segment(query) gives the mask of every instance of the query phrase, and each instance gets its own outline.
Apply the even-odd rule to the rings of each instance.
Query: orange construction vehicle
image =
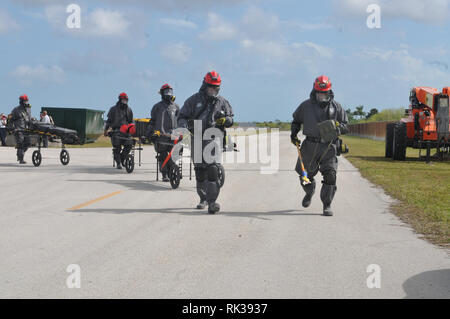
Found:
[[[431,149],[436,149],[436,156],[442,159],[449,153],[450,145],[450,112],[449,103],[450,87],[446,87],[440,93],[437,89],[428,87],[416,87],[411,90],[410,97],[410,105],[406,112],[406,117],[398,122],[388,124],[386,130],[386,144],[385,157],[403,161],[406,159],[406,148],[410,147],[421,150],[426,149],[426,161],[429,162],[431,158]]]

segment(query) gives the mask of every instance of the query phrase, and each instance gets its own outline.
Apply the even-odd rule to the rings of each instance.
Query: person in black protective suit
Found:
[[[228,101],[218,94],[220,89],[221,79],[217,72],[211,71],[206,74],[199,92],[195,94],[186,100],[180,112],[178,120],[178,127],[187,128],[193,133],[192,122],[197,120],[202,122],[202,134],[206,129],[214,127],[218,128],[223,132],[225,128],[233,126],[233,111]],[[191,145],[192,155],[194,159],[194,163],[196,179],[197,192],[200,198],[200,202],[197,206],[198,209],[204,209],[208,204],[208,212],[214,214],[220,210],[220,206],[216,201],[220,192],[219,177],[219,163],[206,161],[202,153],[202,162],[196,163],[194,152],[195,148],[195,136],[193,136]],[[202,152],[211,143],[215,143],[214,140],[202,140]]]
[[[301,184],[306,194],[302,202],[303,207],[309,207],[315,191],[316,183],[313,177],[320,171],[323,177],[321,192],[320,196],[323,204],[323,214],[326,216],[332,216],[331,204],[337,189],[336,183],[338,162],[337,155],[337,140],[330,143],[325,143],[321,138],[317,124],[327,120],[334,120],[336,124],[337,135],[348,133],[347,125],[348,121],[347,114],[340,104],[334,100],[334,94],[331,88],[331,83],[328,77],[324,76],[320,76],[315,80],[314,87],[310,95],[310,99],[303,102],[296,110],[293,114],[293,121],[291,125],[291,140],[294,145],[301,143],[297,136],[303,124],[303,133],[307,138],[301,145],[301,152],[306,170],[311,183],[306,185]],[[298,160],[295,170],[301,176],[301,170],[300,161]]]
[[[30,140],[29,135],[24,130],[28,129],[31,121],[31,106],[28,99],[27,95],[23,95],[19,97],[20,105],[14,108],[11,115],[11,124],[10,128],[13,130],[16,141],[17,153],[17,160],[21,164],[27,164],[24,160],[24,155],[30,145]]]
[[[159,91],[162,100],[158,103],[154,105],[151,111],[151,117],[147,135],[151,140],[154,143],[155,149],[158,155],[158,160],[161,166],[174,146],[169,145],[173,143],[170,136],[173,130],[177,128],[177,119],[180,109],[178,105],[174,103],[175,99],[172,87],[168,84],[164,84]],[[168,165],[165,165],[161,170],[164,182],[168,182]]]
[[[117,165],[117,169],[121,169],[124,161],[131,150],[133,145],[131,140],[126,140],[127,136],[120,131],[121,126],[131,124],[133,121],[133,113],[131,109],[128,104],[128,97],[126,93],[121,93],[118,98],[119,99],[115,106],[111,107],[108,113],[107,119],[104,130],[104,135],[107,136],[108,134],[108,129],[112,128],[111,141],[113,148],[114,159]]]

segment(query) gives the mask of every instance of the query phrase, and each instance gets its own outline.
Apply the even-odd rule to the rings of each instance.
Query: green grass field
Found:
[[[89,143],[82,145],[69,145],[66,147],[71,148],[90,148],[103,147],[107,147],[111,148],[112,146],[111,142],[110,137],[101,136],[93,143]]]
[[[343,141],[350,147],[350,152],[344,156],[358,168],[363,176],[375,184],[380,186],[392,197],[397,199],[401,202],[393,206],[394,212],[404,221],[408,223],[421,235],[432,242],[450,248],[450,161],[433,161],[429,165],[419,159],[419,150],[407,149],[407,159],[404,163],[384,158],[385,146],[384,141],[377,141],[356,137],[346,136]]]

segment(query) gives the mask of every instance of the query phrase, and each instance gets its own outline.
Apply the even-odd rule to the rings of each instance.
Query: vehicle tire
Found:
[[[39,150],[35,150],[32,154],[32,161],[34,166],[37,167],[41,165],[42,160],[42,156],[40,151]]]
[[[128,155],[125,160],[125,168],[127,172],[128,173],[132,173],[134,170],[135,163],[134,158],[134,156],[130,155]]]
[[[218,165],[219,170],[218,171],[219,175],[218,177],[219,185],[221,188],[224,184],[225,180],[225,171],[223,165],[219,164]]]
[[[388,123],[386,127],[385,146],[385,158],[392,158],[393,156],[393,147],[394,129],[395,123]]]
[[[70,156],[68,151],[64,149],[62,151],[61,149],[60,156],[60,160],[63,166],[64,165],[68,165],[70,161]]]
[[[393,142],[393,147],[392,156],[393,160],[404,161],[405,161],[406,157],[406,123],[400,122],[396,123],[395,123],[394,127]]]
[[[169,178],[172,189],[176,189],[179,187],[181,178],[181,174],[182,174],[181,170],[179,166],[175,164],[172,164],[169,170]]]
[[[448,151],[448,145],[447,147],[446,142],[443,136],[438,142],[437,148],[437,152],[436,153],[439,160],[444,160]]]

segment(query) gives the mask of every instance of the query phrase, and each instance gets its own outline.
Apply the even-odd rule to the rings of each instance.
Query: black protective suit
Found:
[[[219,127],[223,131],[225,127],[231,127],[233,124],[233,111],[228,101],[220,95],[216,97],[208,97],[206,93],[206,86],[204,83],[198,92],[186,100],[178,118],[178,127],[187,128],[193,133],[192,124],[192,120],[202,120],[202,132],[209,128],[217,126],[215,121],[219,115],[225,117],[225,122],[223,127]],[[219,163],[207,163],[204,159],[202,154],[202,163],[194,163],[197,186],[197,191],[201,202],[207,201],[210,208],[212,203],[216,202],[220,191],[219,180]],[[191,155],[194,159],[195,140],[195,136],[191,136]],[[215,142],[212,140],[202,140],[202,151],[211,143]]]
[[[347,114],[340,104],[334,100],[334,95],[331,91],[331,99],[327,106],[321,107],[316,99],[316,92],[314,89],[311,93],[310,98],[302,103],[293,114],[293,121],[291,127],[291,138],[296,137],[303,125],[303,134],[307,137],[301,146],[301,151],[305,168],[312,183],[301,187],[311,198],[315,191],[316,183],[314,177],[320,171],[323,177],[321,193],[321,199],[325,207],[329,207],[333,199],[337,189],[336,184],[336,178],[338,165],[336,140],[330,145],[321,141],[317,124],[326,120],[334,120],[340,123],[338,128],[341,134],[345,134],[349,132],[347,127],[348,121]],[[295,170],[301,176],[301,170],[300,161],[298,160]]]
[[[131,150],[133,145],[131,140],[127,140],[127,135],[121,132],[120,131],[120,127],[125,124],[131,124],[133,121],[133,113],[131,109],[127,104],[122,104],[119,100],[116,105],[110,108],[105,126],[105,131],[112,127],[111,143],[113,147],[114,157],[118,167],[121,167],[121,165]]]
[[[13,109],[12,114],[11,120],[12,124],[12,128],[14,131],[14,135],[16,140],[17,154],[17,159],[19,162],[23,162],[24,155],[30,145],[30,139],[29,134],[25,132],[29,127],[31,120],[31,107],[27,106],[21,103],[21,104]]]
[[[173,142],[170,136],[163,136],[166,134],[172,134],[172,131],[177,128],[177,120],[180,109],[176,103],[169,101],[162,100],[162,101],[154,105],[151,111],[151,117],[149,127],[147,134],[152,140],[154,143],[156,153],[157,151],[158,160],[161,166],[173,147]],[[166,165],[161,171],[163,178],[167,176],[168,170],[168,165]],[[162,135],[161,136],[152,138],[155,131],[159,131]]]

